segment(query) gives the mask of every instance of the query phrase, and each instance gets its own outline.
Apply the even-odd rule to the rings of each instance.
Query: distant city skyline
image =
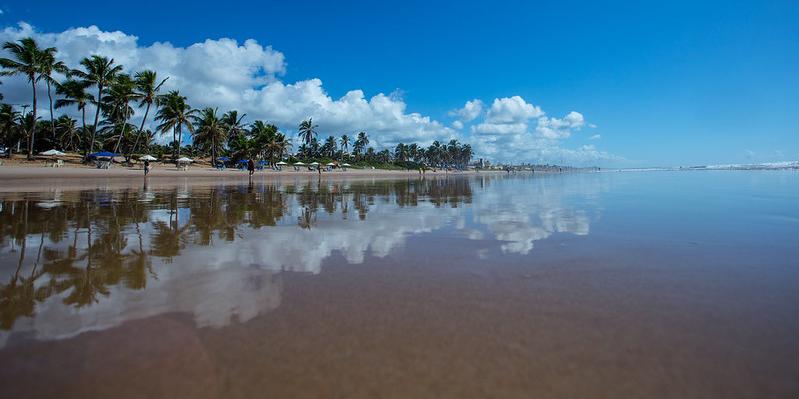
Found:
[[[32,36],[44,46],[58,47],[58,56],[72,68],[88,54],[108,55],[131,72],[147,68],[171,77],[164,88],[181,90],[193,107],[212,106],[247,114],[247,122],[263,118],[293,136],[299,122],[312,116],[322,137],[368,131],[371,143],[380,148],[403,143],[457,140],[473,145],[475,156],[497,162],[558,163],[621,167],[698,165],[799,160],[799,129],[793,119],[799,105],[799,5],[794,2],[648,2],[601,4],[582,2],[536,3],[523,2],[487,3],[366,2],[249,4],[230,1],[222,5],[199,1],[189,5],[145,1],[135,4],[91,1],[50,4],[11,1],[0,4],[0,39],[4,42]],[[2,77],[4,102],[21,105],[30,102],[30,87],[19,77]]]

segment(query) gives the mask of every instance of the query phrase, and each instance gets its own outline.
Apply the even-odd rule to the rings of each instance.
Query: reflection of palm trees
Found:
[[[312,226],[316,223],[316,212],[309,207],[304,207],[301,214],[298,218],[298,224],[301,228],[310,230]]]
[[[65,304],[75,307],[89,306],[112,294],[114,287],[135,290],[146,289],[150,279],[157,279],[153,256],[167,263],[192,246],[212,246],[215,238],[230,241],[239,240],[242,225],[254,229],[290,222],[289,204],[298,204],[297,224],[301,229],[316,227],[319,209],[329,216],[339,212],[345,220],[353,208],[361,221],[376,204],[391,204],[402,207],[412,207],[426,201],[438,206],[456,206],[471,202],[472,194],[468,179],[416,179],[403,181],[307,182],[298,187],[292,185],[254,184],[250,190],[247,186],[222,186],[192,189],[186,198],[178,189],[141,192],[137,189],[110,191],[99,189],[61,193],[61,205],[46,209],[34,205],[41,197],[29,197],[25,194],[3,194],[4,207],[0,215],[0,249],[7,248],[19,256],[0,258],[0,266],[11,261],[13,273],[0,288],[0,328],[9,329],[20,316],[34,316],[36,305],[57,294],[62,295]],[[28,240],[39,240],[37,247],[31,249]],[[162,211],[166,219],[157,218]]]

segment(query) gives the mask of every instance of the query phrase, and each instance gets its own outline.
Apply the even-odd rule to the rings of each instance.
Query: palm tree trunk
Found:
[[[101,104],[101,100],[103,84],[98,84],[98,95],[96,103],[96,110],[91,138],[89,149],[87,155],[93,152],[98,123],[99,123],[99,119]]]
[[[37,107],[37,99],[35,82],[35,78],[31,78],[33,94],[32,119],[32,124],[30,134],[28,138],[28,149],[27,160],[33,160],[33,147],[35,140],[36,121]]]
[[[211,161],[212,167],[215,167],[216,165],[216,160],[217,142],[216,137],[212,137],[212,163]]]
[[[146,110],[139,129],[137,133],[136,139],[134,145],[131,150],[128,157],[128,161],[133,154],[136,150],[144,125],[148,115],[151,104],[148,101],[147,105]]]
[[[51,85],[49,80],[46,81],[49,102],[50,120],[51,122],[52,136],[54,140],[56,136],[55,121],[54,123],[53,101],[51,91]]]
[[[85,140],[87,135],[86,127],[85,110],[85,105],[82,109],[81,107],[82,115],[82,127],[83,133],[82,137],[84,141]],[[87,153],[83,155],[86,156]]]
[[[127,125],[127,120],[126,118],[123,122],[123,126],[121,131],[117,142],[114,148],[114,153],[117,153],[118,150],[125,132]]]
[[[179,155],[180,147],[178,143],[177,142],[177,127],[176,125],[173,129],[173,141],[175,148],[173,148],[173,159],[175,160],[177,159]]]

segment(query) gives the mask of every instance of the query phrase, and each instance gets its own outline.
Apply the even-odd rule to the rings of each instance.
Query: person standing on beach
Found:
[[[150,170],[150,165],[149,160],[145,160],[144,163],[144,173],[145,177],[147,176]]]
[[[249,174],[249,176],[252,176],[254,173],[255,169],[255,165],[253,160],[251,158],[249,161],[248,159],[247,167]]]

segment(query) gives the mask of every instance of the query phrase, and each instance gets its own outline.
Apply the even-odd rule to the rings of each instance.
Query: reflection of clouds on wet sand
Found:
[[[502,180],[494,181],[490,188],[477,194],[472,204],[475,224],[484,226],[488,233],[496,239],[504,242],[501,246],[502,252],[528,254],[533,248],[534,242],[547,238],[556,233],[569,233],[577,235],[585,235],[589,233],[590,222],[589,211],[599,212],[597,209],[576,209],[568,201],[577,196],[583,205],[586,199],[594,198],[603,188],[599,179],[585,179],[585,176],[571,176],[563,178],[542,177],[519,180]],[[479,235],[470,232],[470,237]],[[575,179],[581,179],[576,185]]]
[[[275,271],[288,271],[320,273],[322,261],[337,251],[351,264],[361,264],[367,253],[377,257],[385,257],[393,250],[402,246],[407,236],[434,231],[446,224],[455,210],[437,208],[422,202],[419,206],[399,209],[389,204],[376,204],[370,208],[368,220],[362,221],[352,218],[345,220],[321,220],[309,229],[302,229],[294,225],[283,224],[267,228],[244,230],[240,240],[216,244],[212,247],[195,247],[175,258],[175,262],[202,263],[217,265],[232,264],[253,264]]]
[[[440,181],[429,187],[412,183],[386,185],[378,182],[361,187],[338,186],[321,193],[307,187],[295,192],[230,190],[192,191],[183,188],[169,192],[135,194],[126,200],[110,201],[111,194],[103,194],[102,205],[90,215],[98,220],[92,232],[71,226],[53,240],[31,231],[25,236],[25,273],[31,269],[31,259],[37,259],[37,248],[48,248],[52,262],[71,251],[77,255],[66,271],[55,271],[55,279],[68,277],[76,280],[74,284],[35,301],[35,313],[18,317],[9,331],[0,331],[0,348],[13,332],[27,333],[38,339],[57,339],[120,325],[124,322],[172,312],[190,313],[199,327],[223,327],[235,321],[245,322],[278,306],[281,300],[283,272],[320,273],[325,260],[338,253],[350,264],[362,264],[367,256],[385,257],[403,247],[410,236],[439,231],[456,231],[468,240],[498,240],[503,253],[529,254],[535,242],[557,233],[588,235],[590,220],[600,212],[590,206],[602,188],[596,180],[576,183],[547,177],[539,178],[489,179],[481,189],[470,188],[467,180]],[[100,294],[80,304],[67,299],[79,289],[87,258],[79,254],[93,253],[101,273],[116,273],[124,277],[110,277],[98,284]],[[74,198],[41,213],[39,220],[68,216],[57,211],[77,202]],[[138,286],[129,282],[132,261],[141,258],[149,266],[139,269]],[[0,247],[0,254],[19,256],[19,243],[12,240]],[[34,282],[37,289],[45,289],[55,280],[42,277]],[[0,262],[4,274],[18,263]],[[491,256],[484,248],[475,253],[480,260]],[[143,207],[127,216],[122,216],[126,208]],[[121,263],[108,267],[104,262],[119,258]],[[583,208],[577,209],[570,201],[575,198]]]
[[[444,226],[457,210],[449,208],[437,208],[426,202],[414,207],[398,208],[385,202],[370,206],[367,222],[351,216],[345,220],[324,215],[309,229],[303,229],[294,224],[283,223],[259,229],[240,227],[237,240],[229,241],[217,240],[210,246],[190,245],[168,259],[151,256],[155,275],[147,280],[146,288],[138,290],[120,286],[111,287],[109,293],[86,306],[76,307],[63,302],[69,292],[52,296],[37,304],[34,317],[19,317],[11,331],[0,331],[0,348],[4,345],[11,332],[30,332],[34,338],[43,340],[65,338],[87,331],[107,329],[127,321],[172,312],[183,312],[192,314],[198,327],[223,327],[233,321],[244,322],[277,307],[281,297],[281,271],[319,273],[323,261],[335,252],[340,252],[349,263],[358,264],[363,262],[366,254],[382,258],[403,245],[408,236],[436,230]],[[147,248],[156,240],[155,224],[171,225],[190,236],[188,208],[179,208],[174,211],[157,209],[150,212],[149,222],[140,226],[142,241],[130,240],[121,251],[122,255],[129,254],[140,246]],[[284,219],[290,222],[303,208],[293,202]],[[41,241],[37,236],[30,236],[27,248],[35,249]],[[54,250],[64,243],[49,243]],[[88,246],[82,245],[76,249],[85,250]]]
[[[234,320],[244,322],[280,305],[282,284],[279,274],[256,267],[233,265],[219,269],[210,269],[194,264],[171,264],[168,271],[149,281],[147,289],[133,290],[118,286],[111,289],[108,295],[89,306],[77,308],[64,303],[61,296],[53,296],[38,305],[35,317],[31,318],[26,317],[18,319],[13,331],[31,331],[36,339],[56,339],[69,337],[86,331],[101,330],[118,325],[129,320],[140,319],[164,313],[181,312],[193,314],[197,327],[222,327]]]

